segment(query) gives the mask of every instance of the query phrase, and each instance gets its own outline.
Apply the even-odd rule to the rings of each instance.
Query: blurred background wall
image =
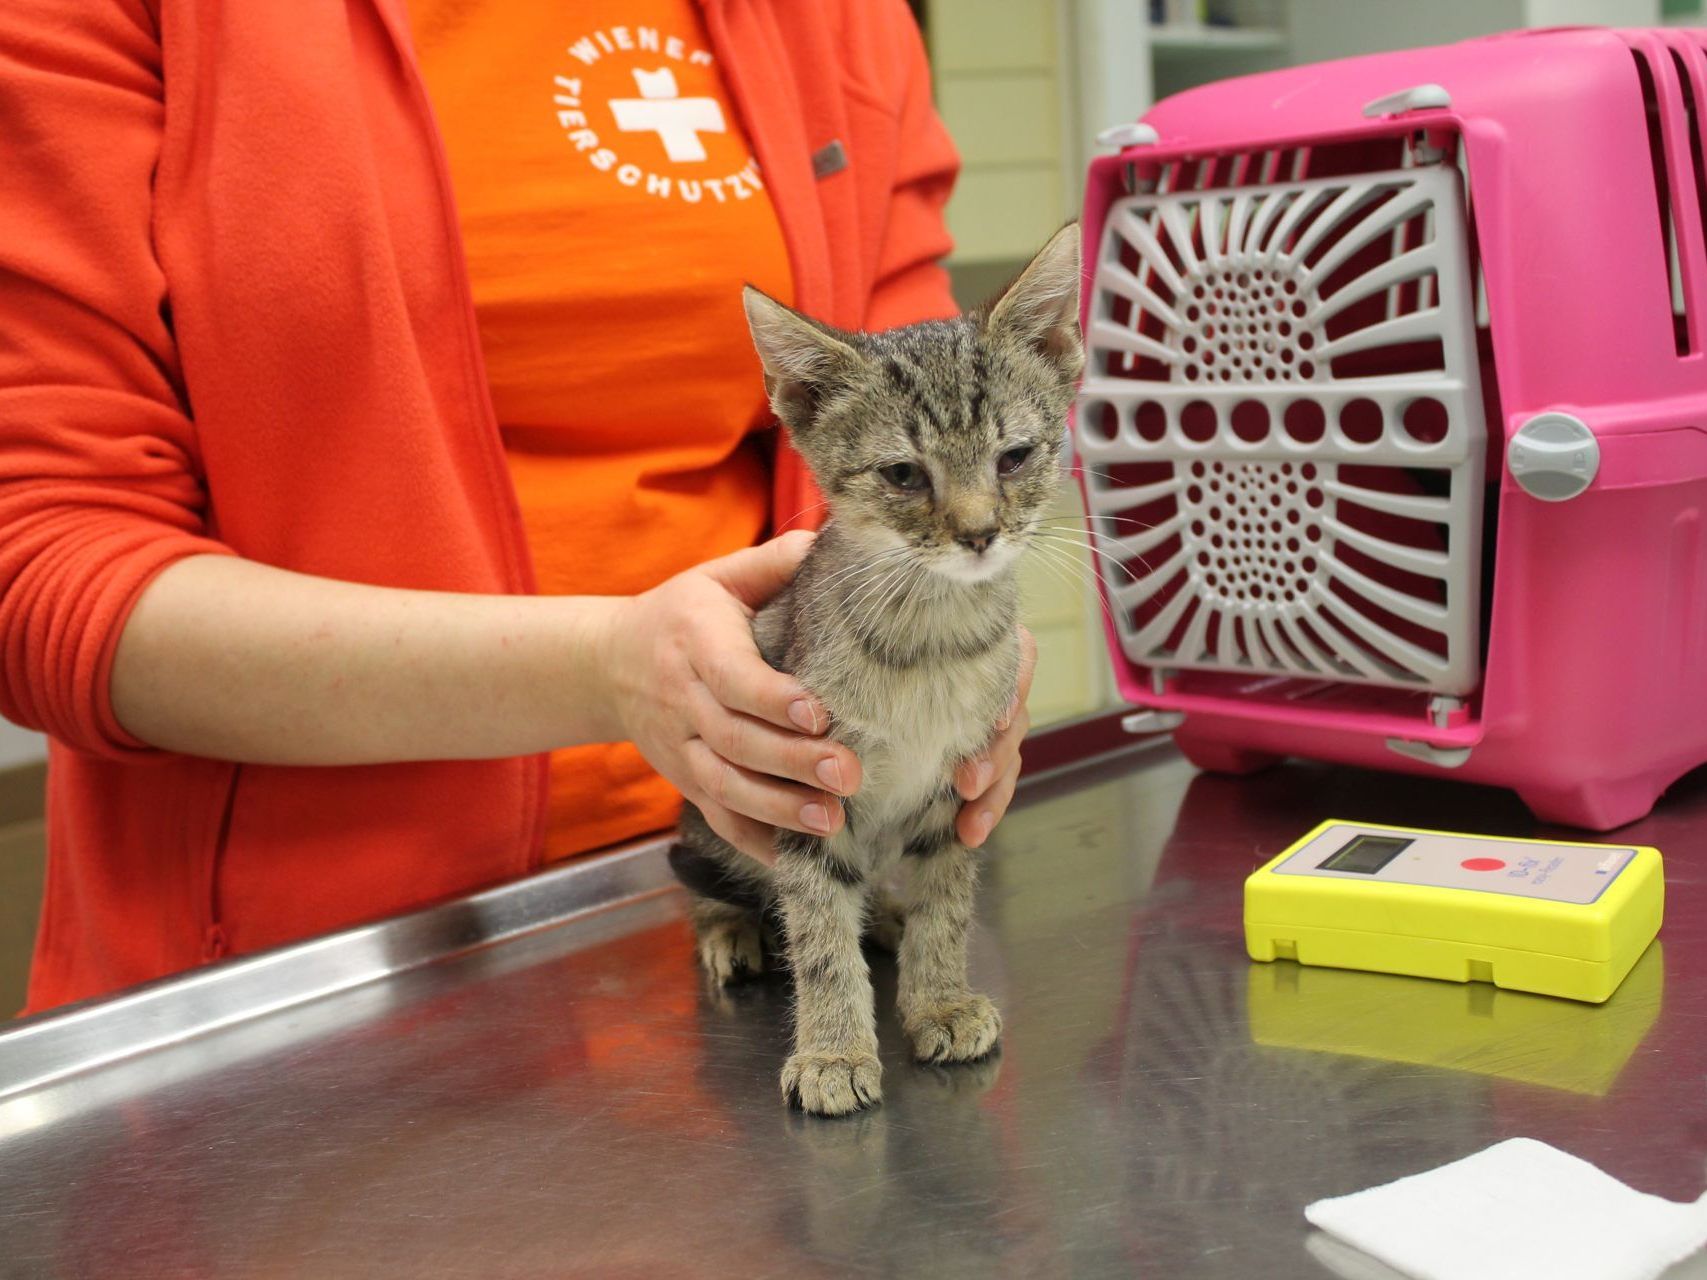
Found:
[[[42,759],[45,755],[45,739],[40,735],[0,719],[0,769]]]

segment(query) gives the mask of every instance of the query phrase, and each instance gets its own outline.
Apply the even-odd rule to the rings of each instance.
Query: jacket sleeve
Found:
[[[900,74],[897,165],[893,190],[864,327],[874,330],[958,314],[942,262],[953,246],[942,215],[959,170],[959,156],[933,104],[929,69],[920,33],[907,8],[897,0],[886,0],[882,8],[892,15]]]
[[[151,247],[152,181],[160,150],[163,111],[158,33],[141,0],[94,0],[69,7],[54,0],[10,0],[0,30],[0,140],[5,178],[0,205],[0,714],[87,751],[118,756],[142,748],[113,715],[108,688],[117,639],[136,598],[159,571],[187,555],[228,550],[204,535],[205,497],[194,434],[181,394],[164,277]]]

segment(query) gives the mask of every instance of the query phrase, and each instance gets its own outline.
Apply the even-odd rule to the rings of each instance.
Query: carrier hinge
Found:
[[[1451,96],[1444,87],[1433,83],[1425,83],[1372,100],[1363,107],[1362,115],[1369,118],[1406,114],[1424,110],[1445,109],[1451,107]]]
[[[1127,715],[1121,721],[1121,726],[1124,731],[1135,735],[1168,732],[1180,726],[1185,718],[1184,713],[1154,710],[1144,710]]]
[[[1371,118],[1405,115],[1415,112],[1450,108],[1451,96],[1441,85],[1429,83],[1420,85],[1375,99],[1364,106],[1362,115]],[[1410,160],[1416,165],[1441,164],[1450,156],[1447,147],[1440,145],[1423,130],[1408,140]]]
[[[1387,738],[1386,743],[1387,748],[1397,754],[1445,769],[1455,769],[1467,762],[1473,750],[1469,747],[1451,748],[1439,747],[1432,744],[1407,739]]]
[[[1097,146],[1123,152],[1129,148],[1156,145],[1160,138],[1154,127],[1140,122],[1127,122],[1106,128],[1096,135]],[[1154,179],[1139,176],[1137,163],[1129,162],[1122,166],[1125,190],[1129,194],[1154,192],[1157,184]]]
[[[1153,126],[1139,122],[1126,122],[1103,129],[1096,135],[1096,143],[1100,147],[1122,150],[1131,147],[1156,145],[1160,137]]]

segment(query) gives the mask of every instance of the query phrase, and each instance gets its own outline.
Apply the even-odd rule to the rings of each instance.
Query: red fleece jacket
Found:
[[[146,749],[117,723],[108,697],[112,655],[129,610],[154,575],[180,558],[214,551],[347,581],[465,592],[527,593],[532,574],[485,382],[443,154],[412,52],[402,0],[261,4],[245,0],[11,0],[0,23],[0,137],[6,150],[0,230],[0,712],[50,733],[48,889],[29,998],[33,1010],[404,909],[534,869],[542,833],[544,757],[348,768],[244,767]],[[920,39],[901,0],[704,0],[707,26],[765,173],[788,246],[798,305],[837,326],[879,328],[953,311],[939,259],[950,247],[940,216],[957,168],[953,148],[933,110]],[[783,449],[776,470],[777,527],[788,527],[814,502],[804,469]],[[815,177],[813,156],[840,142],[846,167]]]

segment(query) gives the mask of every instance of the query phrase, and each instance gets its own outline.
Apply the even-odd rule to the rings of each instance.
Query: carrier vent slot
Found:
[[[1665,142],[1664,124],[1655,71],[1648,57],[1640,49],[1631,49],[1642,93],[1656,203],[1662,237],[1662,250],[1665,257],[1675,351],[1680,357],[1691,352],[1690,324],[1678,254],[1678,247]]]
[[[1671,54],[1683,92],[1696,199],[1703,250],[1707,253],[1707,150],[1703,147],[1702,118],[1707,112],[1707,86],[1690,68],[1684,56],[1673,46]]]
[[[1234,189],[1325,177],[1346,176],[1385,171],[1400,167],[1407,155],[1405,135],[1400,135],[1332,144],[1223,153],[1177,158],[1149,171],[1158,194]]]

